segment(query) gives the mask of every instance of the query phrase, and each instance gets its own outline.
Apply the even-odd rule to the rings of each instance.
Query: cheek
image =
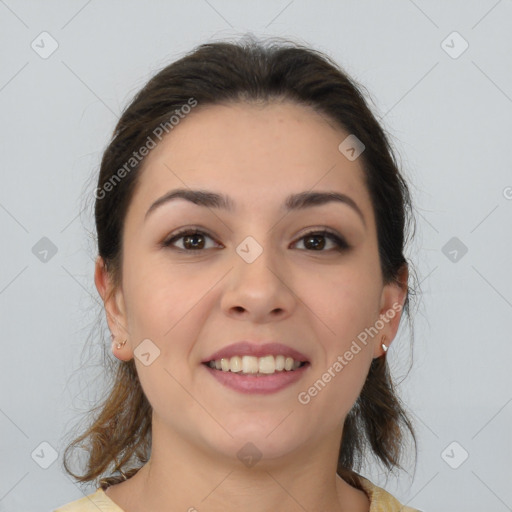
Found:
[[[170,266],[168,261],[155,259],[150,262],[135,259],[133,254],[126,262],[126,268],[130,269],[123,279],[128,321],[130,325],[130,332],[139,337],[147,337],[154,340],[167,350],[178,349],[182,344],[168,342],[184,337],[193,340],[195,336],[195,329],[201,326],[194,318],[205,304],[205,293],[213,288],[225,271],[220,272],[218,268],[196,267],[192,268],[178,265]]]
[[[136,254],[132,253],[124,262],[127,270],[123,277],[123,288],[126,306],[127,320],[130,325],[130,331],[134,335],[162,339],[165,333],[174,326],[185,313],[191,293],[178,272],[171,273],[160,264],[142,259],[137,259]]]
[[[317,283],[314,288],[318,315],[329,329],[322,328],[322,332],[328,332],[327,336],[319,337],[323,345],[325,357],[310,381],[311,387],[306,392],[309,398],[317,400],[318,414],[327,409],[332,412],[329,420],[332,425],[339,423],[348,412],[359,395],[366,379],[373,356],[371,341],[365,330],[372,326],[378,317],[380,296],[379,275],[375,270],[375,266],[370,265],[348,266],[334,274],[330,274],[330,279],[326,282]]]
[[[378,316],[380,295],[380,290],[378,286],[378,276],[372,274],[371,268],[358,268],[354,266],[340,268],[334,273],[331,269],[328,274],[309,277],[305,282],[306,285],[301,294],[304,301],[313,313],[324,326],[329,340],[336,345],[348,341],[372,324]]]

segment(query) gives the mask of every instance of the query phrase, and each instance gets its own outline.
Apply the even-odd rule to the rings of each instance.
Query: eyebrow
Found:
[[[199,206],[217,209],[223,209],[231,212],[236,209],[234,201],[228,196],[210,191],[203,190],[181,189],[176,189],[170,191],[153,202],[145,214],[145,218],[159,207],[175,199],[183,199]],[[296,210],[300,210],[333,202],[345,204],[352,208],[358,215],[366,227],[366,222],[363,213],[355,201],[350,197],[345,194],[329,191],[327,192],[304,192],[288,195],[281,209],[287,212]]]

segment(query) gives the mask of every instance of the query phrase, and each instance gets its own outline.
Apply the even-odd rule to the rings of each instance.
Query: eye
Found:
[[[169,238],[162,242],[162,246],[184,252],[199,251],[215,247],[215,245],[207,247],[207,238],[217,244],[210,235],[198,229],[186,228],[174,234]],[[350,247],[344,239],[333,233],[326,230],[312,231],[302,236],[294,245],[302,241],[306,250],[317,252],[327,252],[330,250],[336,250],[341,251],[348,250]],[[175,244],[179,241],[183,244],[181,247]],[[329,250],[327,239],[332,245]]]
[[[327,246],[325,239],[329,240],[335,246],[331,249],[342,251],[350,248],[346,241],[337,235],[325,230],[320,231],[312,231],[301,237],[298,242],[303,241],[305,248],[317,252],[328,252],[323,249]]]
[[[170,238],[162,242],[162,246],[187,252],[204,250],[213,247],[205,247],[207,238],[213,241],[213,238],[204,232],[197,229],[187,228],[177,233],[176,233]],[[175,242],[182,240],[182,247],[176,246]]]

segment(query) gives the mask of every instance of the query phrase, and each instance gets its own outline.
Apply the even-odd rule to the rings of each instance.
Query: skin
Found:
[[[161,354],[147,367],[135,356],[136,368],[145,393],[153,408],[152,453],[150,461],[131,479],[108,488],[107,495],[126,511],[208,510],[283,511],[315,510],[368,512],[368,497],[336,476],[336,465],[344,418],[360,393],[373,358],[382,356],[382,336],[388,346],[397,333],[401,313],[396,314],[328,384],[306,406],[298,402],[298,393],[306,391],[351,345],[356,336],[406,298],[406,285],[384,284],[379,262],[376,228],[370,196],[364,183],[361,157],[350,162],[337,148],[348,134],[307,107],[288,102],[263,105],[236,104],[198,108],[184,120],[148,155],[124,224],[122,280],[116,287],[98,257],[94,280],[105,305],[109,326],[117,342],[128,340],[122,348],[111,347],[117,358],[128,361],[141,341],[150,338]],[[308,356],[311,366],[299,381],[272,395],[247,395],[222,386],[200,363],[218,349],[240,340],[275,340],[296,348]],[[146,211],[155,200],[174,188],[204,189],[229,195],[237,205],[234,212],[202,207],[181,199],[164,204],[145,217]],[[347,204],[330,203],[284,214],[279,210],[287,194],[310,191],[337,191],[351,197],[360,208],[365,221]],[[200,227],[209,237],[198,239],[206,248],[182,253],[160,245],[181,227]],[[352,247],[342,252],[327,237],[317,240],[326,244],[320,251],[306,245],[303,235],[321,228],[334,230]],[[263,253],[249,265],[234,250],[249,235],[261,245]],[[255,466],[247,468],[236,456],[245,443],[252,442],[263,456]],[[182,238],[174,243],[182,250],[186,241]],[[406,266],[401,275],[401,283],[407,283]]]

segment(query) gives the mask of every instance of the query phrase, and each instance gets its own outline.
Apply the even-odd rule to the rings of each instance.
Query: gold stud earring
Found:
[[[122,343],[117,343],[117,349],[120,349],[126,344],[127,340],[126,338]]]

